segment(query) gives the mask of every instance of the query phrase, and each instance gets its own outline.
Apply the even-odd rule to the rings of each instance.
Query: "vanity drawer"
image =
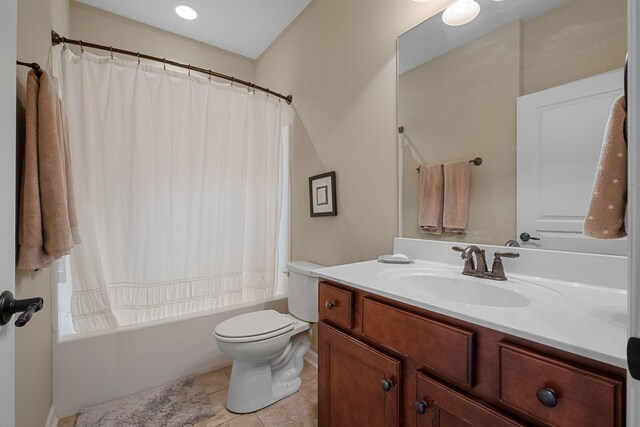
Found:
[[[319,285],[319,295],[318,299],[319,307],[319,316],[320,320],[328,320],[338,325],[351,329],[353,326],[353,307],[354,297],[353,292],[342,289],[323,282],[322,281]]]
[[[499,342],[500,367],[499,372],[499,397],[501,402],[512,408],[553,426],[564,426],[599,427],[608,426],[623,427],[623,381],[573,366],[561,360],[505,342]]]
[[[363,335],[383,346],[405,355],[414,360],[456,382],[465,386],[473,387],[474,375],[474,359],[475,333],[471,331],[440,322],[399,309],[365,298],[363,301],[362,330]]]

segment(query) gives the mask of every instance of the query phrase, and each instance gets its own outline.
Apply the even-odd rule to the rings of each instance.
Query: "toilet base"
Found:
[[[304,356],[310,347],[310,341],[307,330],[293,337],[285,350],[278,356],[271,360],[259,362],[234,361],[233,364],[226,406],[229,411],[236,413],[249,413],[259,410],[295,393],[300,389],[302,381],[300,377],[304,364]]]

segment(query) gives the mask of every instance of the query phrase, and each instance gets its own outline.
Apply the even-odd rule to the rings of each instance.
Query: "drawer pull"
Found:
[[[537,397],[540,402],[545,406],[551,408],[555,407],[557,404],[557,398],[556,393],[553,389],[547,388],[540,388],[537,392]]]
[[[328,310],[332,310],[335,306],[336,305],[335,302],[329,300],[325,302],[325,306]]]
[[[392,380],[388,379],[384,379],[386,380],[382,380],[381,383],[382,388],[384,391],[388,391],[392,388],[393,384]]]
[[[427,409],[428,409],[428,405],[427,402],[423,401],[418,401],[416,402],[415,403],[415,409],[417,413],[421,415],[425,414]]]

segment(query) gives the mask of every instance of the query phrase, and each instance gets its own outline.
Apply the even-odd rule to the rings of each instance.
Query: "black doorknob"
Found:
[[[382,388],[384,391],[388,391],[392,388],[393,384],[392,380],[388,379],[384,379],[386,380],[382,380],[381,383]]]
[[[418,401],[416,402],[415,403],[415,409],[417,413],[421,415],[425,414],[427,409],[428,409],[428,405],[427,402],[423,401]]]
[[[529,233],[525,232],[524,232],[520,234],[520,239],[524,242],[531,240],[537,241],[542,240],[538,237],[532,237]]]
[[[16,321],[15,325],[20,328],[30,321],[32,315],[43,308],[44,302],[43,298],[34,298],[18,300],[14,298],[14,295],[9,291],[4,291],[0,296],[0,325],[5,325],[10,321],[14,314],[18,313],[22,313]]]
[[[545,406],[551,408],[557,406],[557,398],[556,393],[553,389],[549,388],[541,388],[537,390],[537,397],[540,402]]]

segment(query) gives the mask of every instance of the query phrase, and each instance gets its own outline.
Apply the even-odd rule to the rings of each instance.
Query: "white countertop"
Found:
[[[624,290],[514,274],[506,274],[511,281],[501,282],[472,278],[480,286],[484,285],[516,290],[515,283],[520,283],[520,289],[529,285],[539,290],[545,288],[543,298],[532,297],[527,306],[513,307],[500,307],[469,304],[431,296],[394,284],[389,278],[401,272],[433,270],[451,276],[454,272],[461,273],[462,265],[453,265],[417,260],[409,265],[388,264],[372,261],[323,268],[312,271],[321,277],[401,302],[560,349],[626,369],[627,313],[627,294]]]

